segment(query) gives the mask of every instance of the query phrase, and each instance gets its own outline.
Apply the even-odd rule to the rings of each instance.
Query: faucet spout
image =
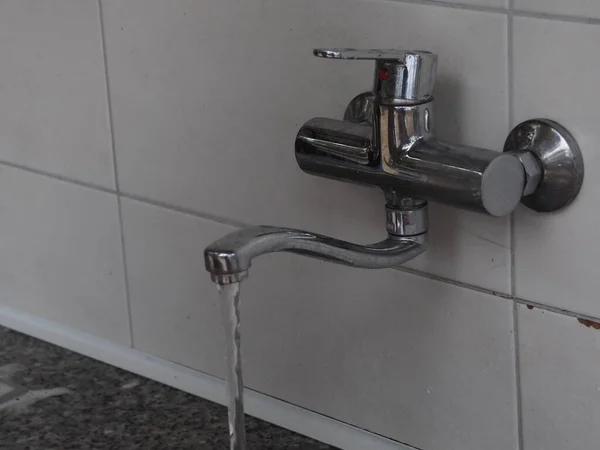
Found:
[[[260,226],[241,229],[226,236],[207,247],[204,254],[206,267],[215,283],[226,284],[237,282],[245,278],[253,259],[264,254],[276,252],[290,252],[349,266],[371,269],[389,268],[399,265],[417,256],[426,250],[428,241],[426,232],[413,236],[398,236],[390,234],[383,241],[370,245],[360,245],[329,237],[300,230],[267,226]]]

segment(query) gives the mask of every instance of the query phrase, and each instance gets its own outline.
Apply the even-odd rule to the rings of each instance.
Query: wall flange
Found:
[[[573,136],[562,125],[547,119],[533,119],[521,123],[512,130],[505,143],[504,152],[519,152],[528,151],[533,153],[538,159],[542,168],[542,180],[533,194],[523,197],[521,202],[528,207],[539,212],[550,212],[558,210],[570,204],[578,194],[582,186],[584,175],[584,167],[583,158],[579,146]]]

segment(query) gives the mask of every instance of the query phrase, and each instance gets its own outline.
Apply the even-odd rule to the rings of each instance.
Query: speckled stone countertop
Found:
[[[0,327],[0,450],[53,450],[72,449],[76,450],[133,449],[228,450],[227,411],[224,407],[19,333]],[[336,450],[331,447],[253,418],[247,418],[248,450],[296,449],[301,450]]]

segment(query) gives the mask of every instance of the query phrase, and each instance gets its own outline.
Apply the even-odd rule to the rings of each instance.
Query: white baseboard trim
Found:
[[[0,305],[0,325],[4,326],[62,347],[198,396],[219,404],[226,405],[226,388],[223,380],[115,343],[9,307]],[[246,412],[253,416],[344,450],[415,450],[414,448],[344,423],[246,388],[244,393]]]

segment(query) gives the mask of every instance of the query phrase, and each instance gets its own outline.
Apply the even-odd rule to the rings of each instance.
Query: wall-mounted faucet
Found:
[[[424,51],[333,49],[315,49],[315,56],[332,59],[375,60],[373,91],[359,95],[352,100],[342,120],[323,118],[311,119],[302,126],[296,138],[296,159],[301,169],[311,174],[382,187],[386,199],[387,239],[373,245],[357,245],[299,230],[269,227],[254,227],[237,231],[210,245],[205,252],[206,266],[216,284],[227,284],[244,279],[253,258],[271,252],[286,251],[362,268],[382,268],[400,265],[426,250],[428,228],[427,201],[431,200],[496,216],[509,215],[520,202],[539,212],[555,211],[569,204],[577,195],[583,181],[583,160],[576,141],[562,126],[549,120],[535,119],[520,124],[510,134],[502,152],[442,142],[435,137],[434,87],[437,68],[437,55]]]

